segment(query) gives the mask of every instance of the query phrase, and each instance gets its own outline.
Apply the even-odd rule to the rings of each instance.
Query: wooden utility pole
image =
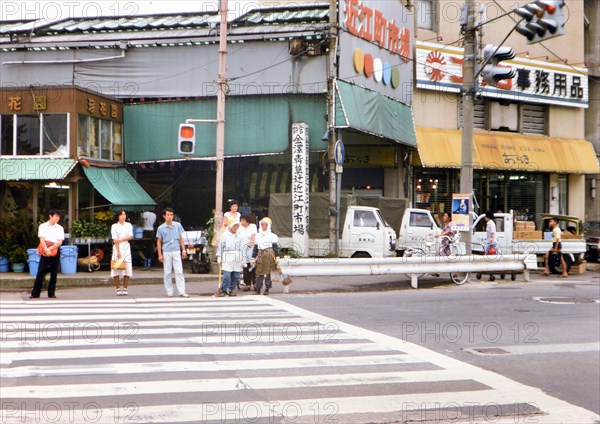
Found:
[[[461,153],[460,193],[472,195],[473,191],[473,126],[475,83],[474,79],[475,71],[475,65],[477,58],[477,48],[475,40],[476,27],[475,20],[475,0],[466,0],[465,5],[467,12],[467,19],[465,30],[463,79],[462,102],[462,115],[463,119]],[[462,239],[466,243],[467,254],[471,254],[471,231],[464,231]],[[469,227],[472,223],[472,218],[469,213]],[[473,207],[472,196],[471,197],[470,211]]]
[[[221,228],[223,221],[223,191],[224,169],[225,118],[225,99],[227,88],[226,68],[227,50],[227,26],[228,0],[220,0],[220,6],[219,10],[220,16],[219,49],[219,69],[218,80],[217,109],[216,146],[216,171],[215,194],[215,216],[214,223],[215,233]]]
[[[329,252],[335,252],[337,242],[336,237],[336,217],[340,212],[340,205],[337,204],[336,192],[337,186],[337,179],[335,161],[335,147],[336,143],[335,118],[335,101],[336,57],[336,50],[338,38],[337,0],[330,0],[329,5],[328,72],[328,84],[327,97],[328,105],[327,109],[328,141],[328,153],[327,157],[328,163],[329,203],[330,214],[329,225]]]

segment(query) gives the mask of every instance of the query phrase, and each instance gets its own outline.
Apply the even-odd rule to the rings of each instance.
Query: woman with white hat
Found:
[[[270,273],[277,269],[277,263],[279,259],[278,254],[278,236],[271,231],[271,219],[267,217],[261,219],[259,223],[260,229],[255,239],[253,256],[256,262],[256,271],[255,294],[260,294],[264,280],[265,288],[264,295],[268,295],[272,285]]]
[[[237,230],[240,225],[240,221],[228,221],[227,229],[220,238],[216,254],[218,264],[220,265],[222,273],[222,279],[220,289],[217,296],[236,296],[234,291],[237,287],[242,269],[245,262],[242,250],[242,240]]]

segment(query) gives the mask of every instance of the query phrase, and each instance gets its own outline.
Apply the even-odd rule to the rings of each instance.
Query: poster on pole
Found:
[[[468,194],[462,194],[454,193],[452,200],[452,231],[469,231],[469,216],[471,208],[471,196]]]
[[[292,239],[295,250],[303,257],[307,257],[309,250],[309,233],[308,235],[309,220],[309,129],[307,124],[303,122],[297,122],[292,124],[292,184],[291,188],[292,194]]]

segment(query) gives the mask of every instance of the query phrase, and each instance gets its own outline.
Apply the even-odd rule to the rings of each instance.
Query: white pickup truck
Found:
[[[498,213],[494,215],[497,228],[497,242],[502,255],[525,253],[533,253],[541,257],[552,247],[551,235],[548,228],[548,222],[553,215],[542,215],[542,230],[536,231],[535,227],[525,225],[525,223],[516,224],[511,213]],[[408,247],[416,247],[427,250],[431,254],[435,254],[437,247],[437,242],[433,245],[424,242],[442,231],[429,210],[409,208],[405,210],[400,228],[397,246],[397,254],[401,256]],[[559,226],[563,231],[562,250],[568,270],[573,264],[582,261],[586,250],[586,245],[581,234],[581,225],[576,217],[559,216]],[[472,249],[473,253],[483,254],[486,241],[485,222],[483,214],[474,219],[472,238]],[[464,254],[467,250],[462,242],[455,247],[455,254]],[[559,265],[551,264],[552,272],[560,272]],[[520,225],[524,228],[514,228]]]
[[[558,224],[562,231],[562,251],[568,271],[573,263],[579,263],[583,260],[586,249],[586,244],[583,238],[581,221],[577,218],[560,215],[541,215],[541,230],[535,230],[534,222],[524,222],[514,221],[512,213],[494,213],[497,230],[497,242],[500,249],[500,253],[504,255],[518,253],[533,253],[540,257],[552,248],[551,231],[549,227],[549,220],[554,217],[558,218]],[[484,215],[480,215],[473,223],[474,230],[472,240],[474,253],[483,253],[486,242],[486,224]],[[560,274],[560,265],[551,263],[551,272]],[[518,227],[526,224],[532,224],[528,227]]]
[[[339,243],[339,257],[352,258],[378,258],[395,256],[396,246],[396,234],[392,227],[383,218],[378,208],[363,206],[348,206],[345,215],[340,221],[341,239]],[[310,238],[309,243],[309,257],[324,257],[330,252],[329,240]],[[279,249],[294,249],[292,238],[279,237]],[[274,227],[274,233],[278,229]]]

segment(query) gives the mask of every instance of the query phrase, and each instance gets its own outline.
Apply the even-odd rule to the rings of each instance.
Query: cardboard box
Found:
[[[586,268],[587,262],[583,261],[585,262],[583,262],[579,264],[573,264],[570,269],[569,272],[569,274],[575,275],[582,274],[586,272]]]
[[[541,240],[542,238],[542,232],[540,231],[524,230],[517,230],[519,231],[514,231],[513,236],[514,240]]]
[[[561,237],[563,239],[578,239],[582,240],[584,238],[580,235],[576,235],[571,233],[567,231],[563,231]]]
[[[515,230],[535,231],[535,222],[531,221],[516,221],[515,224]]]

